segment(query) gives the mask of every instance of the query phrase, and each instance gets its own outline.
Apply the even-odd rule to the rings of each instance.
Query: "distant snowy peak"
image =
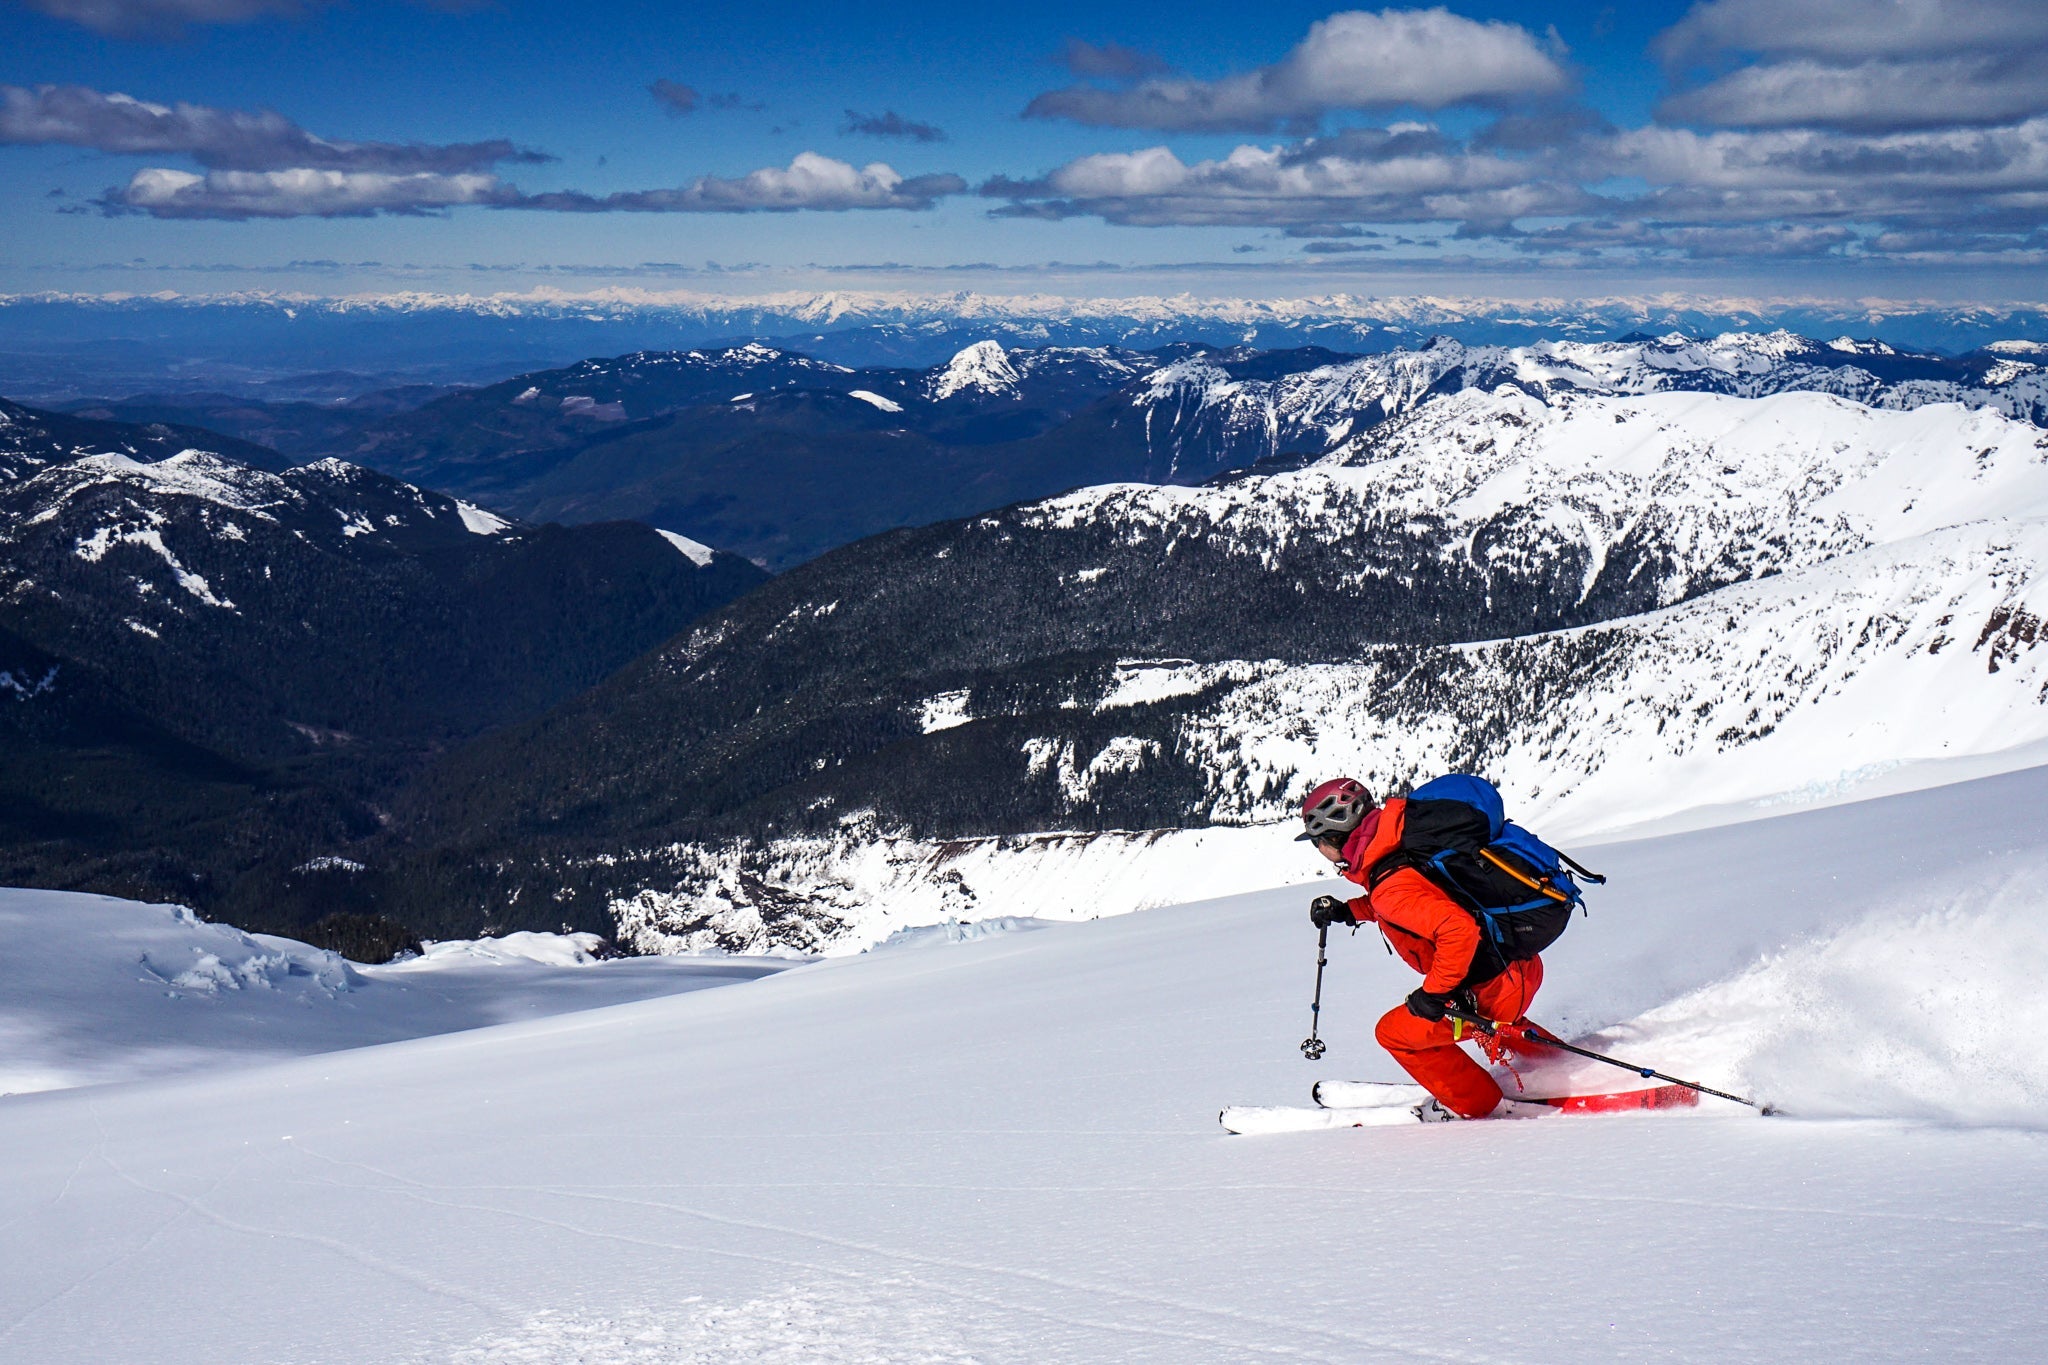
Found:
[[[1472,346],[1440,337],[1423,346],[1253,378],[1247,364],[1223,352],[1196,356],[1160,367],[1131,392],[1154,456],[1179,475],[1247,463],[1243,457],[1322,452],[1375,425],[1460,390],[1514,390],[1545,400],[1573,393],[1624,395],[1693,390],[1752,398],[1793,391],[1829,393],[1874,407],[1905,409],[1946,402],[1989,408],[2037,425],[2048,425],[2048,368],[2019,359],[2021,347],[1971,361],[1899,352],[1890,346],[1843,339],[1824,345],[1783,330],[1769,333],[1734,332],[1701,341],[1678,334],[1613,342],[1548,341],[1521,347]],[[1266,370],[1271,358],[1251,362]]]
[[[178,454],[199,451],[216,454],[239,466],[276,471],[289,463],[273,451],[197,428],[159,424],[142,425],[94,420],[21,406],[0,398],[0,487],[48,468],[95,456],[120,456],[139,464],[152,464]]]
[[[975,343],[956,354],[947,365],[929,379],[929,391],[933,401],[943,401],[961,393],[970,392],[985,396],[1018,395],[1021,376],[1000,344],[990,340]]]
[[[1526,578],[1538,564],[1576,565],[1588,594],[1612,571],[1634,577],[1660,563],[1655,602],[1672,603],[1698,591],[1942,528],[1999,516],[2048,517],[2048,432],[1989,410],[1936,406],[1904,411],[1873,409],[1823,393],[1787,393],[1753,401],[1697,391],[1618,397],[1560,391],[1547,403],[1512,385],[1498,392],[1455,392],[1350,442],[1296,473],[1240,477],[1208,488],[1121,484],[1083,490],[1015,511],[1016,523],[1035,528],[1111,527],[1127,543],[1199,536],[1209,545],[1277,565],[1307,544],[1340,545],[1357,536],[1425,535],[1440,560],[1457,559],[1508,578]]]
[[[781,365],[839,374],[849,372],[843,367],[755,342],[714,350],[662,351],[642,351],[611,359],[591,359],[557,373],[572,375],[580,371],[590,374],[619,370],[638,370],[697,365],[733,369],[755,368],[768,365]]]
[[[222,507],[262,515],[267,507],[296,500],[298,495],[286,478],[241,466],[206,451],[188,450],[157,462],[141,462],[123,454],[97,454],[57,467],[39,477],[58,501],[94,487],[125,485],[157,495],[193,497]]]
[[[226,513],[272,523],[287,522],[302,537],[324,531],[350,538],[366,534],[383,537],[433,528],[490,534],[510,528],[503,518],[339,460],[325,459],[278,474],[252,469],[206,451],[191,450],[148,464],[121,454],[98,454],[59,464],[0,492],[0,543],[56,519],[77,505],[80,515],[110,523],[134,517],[160,525],[164,509],[175,499],[209,506],[209,521],[229,540],[240,536],[237,522]]]

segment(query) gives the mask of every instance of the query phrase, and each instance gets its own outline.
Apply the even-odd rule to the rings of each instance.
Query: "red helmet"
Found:
[[[1366,787],[1352,778],[1339,778],[1320,783],[1309,792],[1302,804],[1301,813],[1306,829],[1296,841],[1314,840],[1333,834],[1348,834],[1357,828],[1366,815],[1376,807]]]

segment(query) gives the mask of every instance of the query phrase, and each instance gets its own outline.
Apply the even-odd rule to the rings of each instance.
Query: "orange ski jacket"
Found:
[[[1464,984],[1484,940],[1476,919],[1413,867],[1402,867],[1347,905],[1358,923],[1376,923],[1392,950],[1424,977],[1423,988],[1433,993],[1450,993]],[[1363,886],[1375,864],[1399,847],[1405,822],[1405,797],[1387,800],[1377,822],[1365,821],[1343,848],[1343,876]]]

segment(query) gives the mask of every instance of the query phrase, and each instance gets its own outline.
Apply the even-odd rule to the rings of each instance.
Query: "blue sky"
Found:
[[[309,0],[0,0],[0,291],[71,290],[672,288],[732,293],[815,287],[1294,294],[1338,291],[1596,295],[1625,290],[2038,300],[2048,241],[2048,6],[2034,0],[1714,0],[1699,5],[1507,4],[1345,11],[1326,5],[1185,3],[929,7],[313,3]]]

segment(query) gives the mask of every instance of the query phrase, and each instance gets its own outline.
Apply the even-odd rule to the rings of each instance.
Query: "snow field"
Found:
[[[514,933],[495,940],[440,942],[408,962],[366,967],[304,943],[203,922],[183,907],[138,904],[105,896],[0,888],[0,1095],[140,1079],[444,1033],[730,983],[778,970],[789,962],[739,958],[595,960],[596,936]]]
[[[1398,1079],[1369,1030],[1414,982],[1367,933],[1332,941],[1321,1066],[1300,1060],[1315,947],[1302,888],[1018,933],[922,935],[917,949],[838,958],[729,988],[165,1082],[17,1097],[1,1103],[0,1357],[11,1360],[612,1362],[865,1361],[1741,1361],[2031,1358],[2048,1327],[2037,1271],[2048,1248],[2048,1127],[2033,1066],[1981,1108],[1990,1044],[1949,1017],[2026,1011],[2045,950],[2031,939],[2048,769],[1584,852],[1615,880],[1553,952],[1537,1018],[1701,1079],[1861,1118],[1766,1119],[1712,1100],[1689,1112],[1229,1138],[1214,1123],[1223,1102],[1306,1104],[1315,1078]],[[1853,1044],[1867,1035],[1918,1042],[1902,1080],[1890,1055]],[[1302,853],[1273,831],[1275,865]]]

